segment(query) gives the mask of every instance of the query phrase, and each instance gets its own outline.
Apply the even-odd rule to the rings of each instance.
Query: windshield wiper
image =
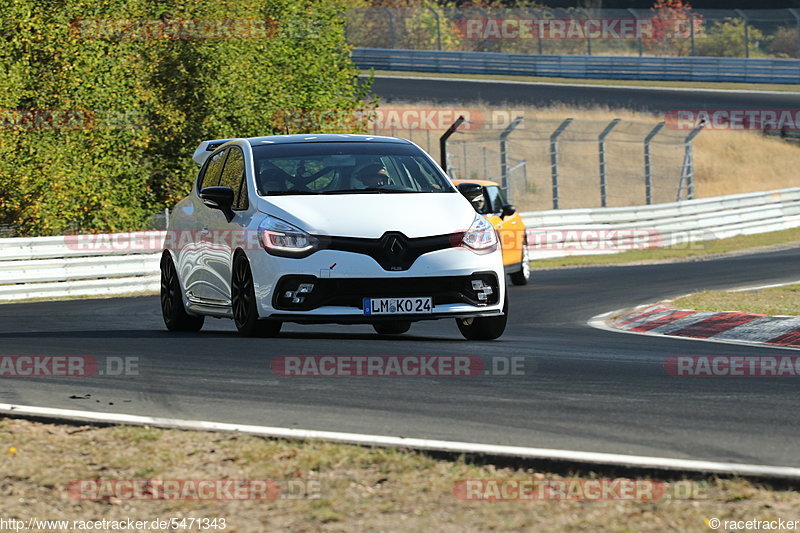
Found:
[[[272,191],[266,191],[263,195],[269,196],[276,195],[314,195],[321,194],[318,192],[305,190],[293,189],[288,190]]]
[[[321,194],[349,194],[372,193],[384,194],[397,193],[414,193],[418,191],[406,189],[390,189],[379,187],[368,187],[364,188],[342,189],[339,190],[325,191]]]

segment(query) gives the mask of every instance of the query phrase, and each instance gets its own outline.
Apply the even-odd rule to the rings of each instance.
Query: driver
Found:
[[[286,190],[286,180],[281,175],[281,171],[274,168],[267,167],[262,170],[259,175],[259,181],[261,186],[261,190],[265,192],[274,191],[282,191]]]
[[[381,164],[375,163],[366,166],[359,170],[356,177],[360,181],[368,188],[381,187],[388,185],[389,177],[385,167]]]

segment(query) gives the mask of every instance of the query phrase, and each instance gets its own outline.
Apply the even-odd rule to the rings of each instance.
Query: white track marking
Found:
[[[697,92],[746,94],[763,94],[797,96],[798,92],[786,91],[774,91],[698,88],[696,89],[681,87],[638,86],[618,85],[586,84],[571,83],[539,82],[508,80],[497,79],[447,78],[443,78],[432,76],[406,76],[376,75],[375,78],[436,81],[473,82],[478,83],[524,85],[537,86],[564,87],[598,88],[621,89],[636,89],[656,91]]]
[[[385,447],[393,447],[461,453],[473,453],[541,459],[569,461],[602,465],[607,465],[754,476],[790,478],[800,478],[800,468],[783,466],[744,464],[698,460],[539,448],[424,439],[300,429],[150,417],[144,416],[5,404],[0,404],[0,413],[8,415],[42,417],[82,422],[113,423],[190,430],[233,432],[274,438],[311,439]]]

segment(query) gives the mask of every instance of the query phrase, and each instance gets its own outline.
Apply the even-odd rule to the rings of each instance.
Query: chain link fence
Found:
[[[676,8],[658,10],[646,9],[532,8],[498,9],[427,7],[421,8],[373,7],[347,10],[346,19],[346,33],[349,44],[359,48],[376,48],[517,53],[526,54],[751,57],[800,58],[800,9],[711,10]]]
[[[447,142],[448,173],[455,179],[489,179],[502,184],[510,201],[523,211],[572,208],[616,207],[661,203],[693,198],[694,179],[691,140],[700,130],[684,131],[665,128],[663,122],[658,124],[620,120],[600,121],[573,119],[542,119],[526,118],[510,131],[486,130],[457,132]]]

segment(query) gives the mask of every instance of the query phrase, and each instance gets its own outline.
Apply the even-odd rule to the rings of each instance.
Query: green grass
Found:
[[[671,88],[704,89],[731,90],[800,92],[800,85],[794,84],[764,84],[721,82],[695,82],[644,80],[615,80],[595,79],[591,80],[567,78],[527,76],[463,74],[396,71],[376,70],[374,75],[387,76],[453,78],[463,79],[516,81],[555,84],[567,84],[642,87]],[[362,74],[368,74],[364,70]]]
[[[706,291],[674,300],[671,304],[677,307],[718,312],[731,311],[771,315],[800,315],[800,284],[764,289],[756,291],[737,292],[715,291]]]
[[[628,251],[615,254],[556,258],[536,260],[531,263],[532,267],[536,269],[544,269],[561,267],[614,265],[634,263],[668,262],[678,260],[698,260],[704,257],[734,252],[749,251],[758,252],[760,248],[795,243],[800,244],[800,227],[787,230],[715,240],[697,242],[689,244],[670,247]]]

